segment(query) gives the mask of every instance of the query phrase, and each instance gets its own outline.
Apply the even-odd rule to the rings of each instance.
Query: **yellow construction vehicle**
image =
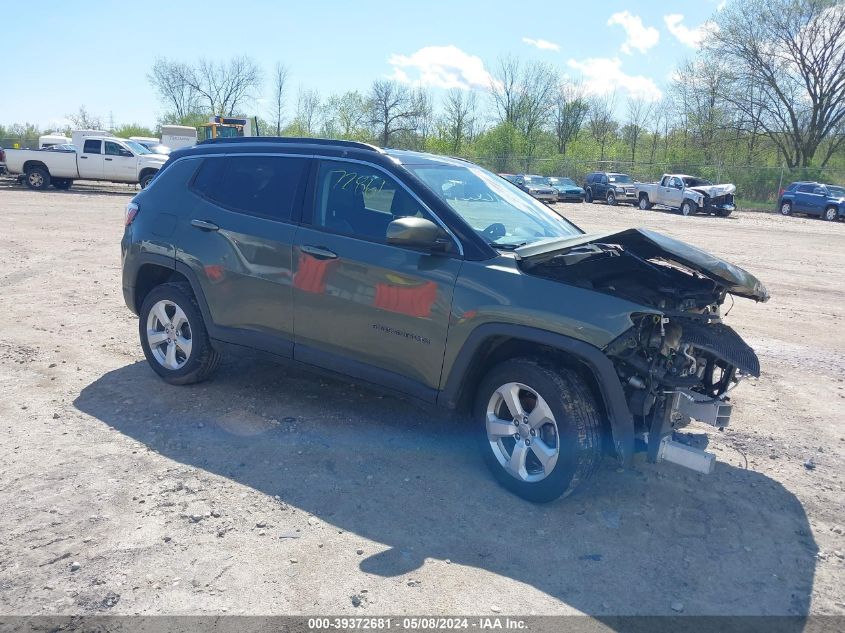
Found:
[[[227,138],[249,136],[255,135],[253,131],[253,122],[248,118],[229,117],[219,116],[210,116],[208,124],[197,127],[197,141],[199,142],[210,139],[219,138]]]

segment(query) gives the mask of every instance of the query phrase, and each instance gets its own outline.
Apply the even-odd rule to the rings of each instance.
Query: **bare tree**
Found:
[[[558,153],[565,155],[568,144],[576,141],[581,130],[588,110],[588,105],[584,95],[583,84],[566,80],[559,84],[554,100],[553,117],[554,129],[558,147]]]
[[[614,118],[615,96],[615,92],[604,95],[595,95],[590,100],[587,118],[587,126],[591,136],[600,145],[600,160],[604,161],[605,157],[606,144],[617,131],[618,125]]]
[[[201,60],[194,66],[186,66],[185,84],[198,95],[198,100],[204,102],[211,114],[233,115],[239,113],[239,109],[253,96],[253,91],[257,90],[261,82],[261,72],[256,63],[246,56],[233,57],[228,63]]]
[[[442,122],[452,153],[459,154],[465,141],[471,140],[475,121],[476,101],[476,96],[475,92],[458,89],[452,89],[446,94]]]
[[[313,89],[305,89],[300,87],[297,98],[296,112],[292,126],[295,134],[303,136],[315,136],[320,126],[320,121],[322,106],[322,101],[318,91]]]
[[[279,62],[274,66],[273,77],[272,108],[272,121],[275,128],[276,136],[281,136],[282,132],[282,125],[284,116],[285,104],[285,94],[289,71],[287,67]]]
[[[747,0],[740,3],[732,3],[714,18],[717,28],[708,36],[707,61],[724,67],[731,83],[725,95],[746,116],[755,120],[778,148],[789,166],[810,166],[822,142],[833,137],[845,120],[845,4],[831,0]],[[845,140],[842,136],[829,144],[821,162],[822,166]],[[756,86],[761,92],[756,94],[751,91]]]
[[[99,116],[89,113],[85,106],[81,105],[78,110],[77,113],[69,114],[67,118],[72,122],[74,128],[79,129],[85,129],[98,130],[103,129],[103,124],[102,120]]]
[[[646,125],[650,118],[652,110],[654,106],[653,102],[631,96],[627,99],[627,118],[626,123],[623,129],[623,135],[626,142],[631,148],[631,158],[632,164],[636,159],[636,152],[639,141],[642,135],[646,130]]]
[[[197,92],[185,82],[185,78],[189,72],[189,66],[181,62],[171,61],[164,58],[157,58],[154,63],[152,70],[147,76],[150,83],[155,89],[170,111],[179,119],[186,117],[197,109]]]
[[[369,97],[370,109],[370,123],[374,127],[382,147],[389,147],[392,139],[398,134],[413,131],[418,113],[417,109],[419,105],[412,91],[407,87],[395,81],[387,80],[378,80],[372,84]]]
[[[518,116],[521,90],[521,64],[518,58],[511,56],[506,56],[499,59],[491,80],[491,94],[498,117],[500,123],[516,124]]]

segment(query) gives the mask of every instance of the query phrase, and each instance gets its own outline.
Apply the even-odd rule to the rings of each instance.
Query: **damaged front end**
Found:
[[[635,423],[635,435],[646,448],[650,461],[667,460],[703,473],[711,473],[715,460],[713,455],[676,441],[673,433],[694,419],[720,429],[729,424],[731,409],[729,393],[744,376],[759,376],[760,368],[756,354],[735,331],[722,322],[721,307],[728,294],[766,301],[770,297],[764,286],[746,271],[696,248],[660,234],[638,228],[614,234],[583,236],[556,243],[539,243],[517,251],[521,268],[528,273],[613,295],[642,305],[648,309],[630,316],[634,325],[603,350],[614,363]]]

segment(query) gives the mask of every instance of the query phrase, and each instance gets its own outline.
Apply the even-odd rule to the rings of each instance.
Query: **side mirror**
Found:
[[[119,156],[124,157],[131,157],[135,156],[129,151],[122,148],[119,152]]]
[[[387,228],[386,237],[388,244],[442,252],[447,250],[449,243],[442,229],[433,222],[424,218],[410,216],[396,219],[390,222]]]

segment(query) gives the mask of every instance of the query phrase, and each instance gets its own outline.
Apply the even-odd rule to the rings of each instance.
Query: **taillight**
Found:
[[[1,147],[0,149],[0,162],[5,162],[5,153],[3,149]]]
[[[126,204],[125,213],[125,226],[129,226],[133,222],[139,211],[139,207],[135,202],[130,202]]]
[[[781,197],[784,193],[786,191],[785,188],[780,188],[778,196]]]

